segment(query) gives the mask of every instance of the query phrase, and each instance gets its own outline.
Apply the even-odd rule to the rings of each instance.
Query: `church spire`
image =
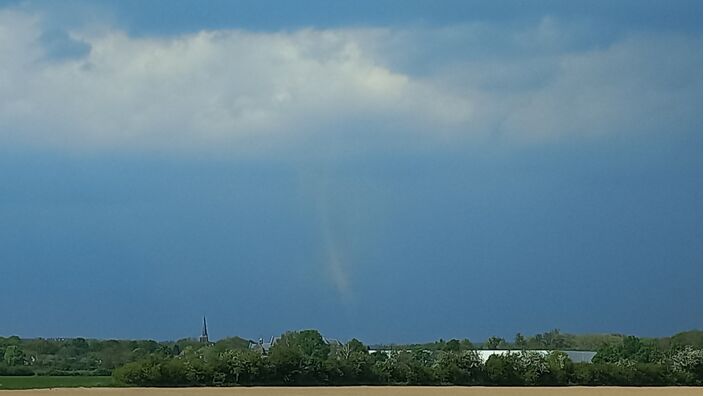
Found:
[[[204,315],[203,320],[203,325],[201,335],[198,340],[202,343],[207,343],[209,342],[208,335],[206,318]]]

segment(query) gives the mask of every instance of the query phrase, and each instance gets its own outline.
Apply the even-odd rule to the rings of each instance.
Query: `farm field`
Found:
[[[20,390],[6,390],[0,391],[1,396],[67,396],[71,395],[86,396],[224,396],[386,396],[422,396],[429,395],[452,396],[549,396],[553,395],[582,396],[677,396],[701,395],[703,388],[689,387],[630,388],[616,387],[588,387],[548,388],[532,387],[528,388],[470,387],[311,387],[256,387],[252,388],[71,388]]]
[[[112,377],[108,376],[0,376],[0,390],[9,389],[25,389],[48,388],[66,388],[87,387],[114,386]]]

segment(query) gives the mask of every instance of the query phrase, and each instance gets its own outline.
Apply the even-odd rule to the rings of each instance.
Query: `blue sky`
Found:
[[[491,335],[533,334],[555,328],[574,333],[609,332],[662,336],[702,326],[702,77],[701,4],[694,1],[615,1],[603,2],[527,1],[482,2],[450,1],[301,2],[159,1],[84,2],[0,1],[0,311],[0,335],[172,339],[198,335],[201,315],[208,315],[212,336],[268,337],[290,329],[315,328],[330,336],[374,342],[413,342],[455,337],[480,341]]]

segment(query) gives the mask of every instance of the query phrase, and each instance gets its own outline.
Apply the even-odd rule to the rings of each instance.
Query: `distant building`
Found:
[[[270,348],[281,338],[272,336],[268,342],[264,342],[263,338],[259,338],[258,342],[250,341],[249,348],[251,350],[256,351],[264,355],[268,355]]]
[[[329,338],[325,337],[323,337],[323,339],[324,343],[334,348],[341,347],[343,346],[343,343],[336,339]]]
[[[204,343],[209,343],[208,333],[207,326],[206,318],[204,315],[203,319],[203,323],[202,330],[201,334],[199,338],[199,342]]]
[[[566,354],[571,361],[575,363],[591,363],[597,352],[592,351],[559,351]],[[503,355],[520,353],[520,350],[474,350],[478,355],[482,362],[486,363],[490,356],[495,355]],[[372,349],[367,350],[370,354],[378,352],[390,357],[395,353],[402,352],[412,352],[412,350]],[[525,351],[539,354],[545,356],[552,352],[551,350],[527,350]],[[425,350],[429,353],[433,351]]]
[[[264,342],[263,338],[260,338],[257,343],[250,340],[249,349],[255,351],[267,356],[272,346],[276,344],[280,340],[281,336],[272,336],[268,342]],[[339,348],[344,345],[339,341],[340,340],[323,337],[323,342],[328,345],[332,348]]]
[[[597,353],[593,351],[572,351],[567,350],[558,352],[564,352],[573,363],[591,363],[593,358]],[[485,362],[493,355],[502,355],[520,353],[520,350],[476,350],[483,363]],[[533,352],[545,356],[554,351],[551,350],[526,350],[526,352]]]

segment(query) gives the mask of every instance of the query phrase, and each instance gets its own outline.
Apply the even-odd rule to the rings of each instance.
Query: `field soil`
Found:
[[[84,396],[224,396],[326,396],[418,396],[434,395],[447,396],[552,396],[564,395],[569,396],[685,396],[702,395],[702,388],[690,387],[659,387],[655,388],[597,387],[543,388],[538,387],[522,388],[476,387],[254,387],[252,388],[64,388],[25,390],[0,390],[0,396],[67,396],[71,395]]]

